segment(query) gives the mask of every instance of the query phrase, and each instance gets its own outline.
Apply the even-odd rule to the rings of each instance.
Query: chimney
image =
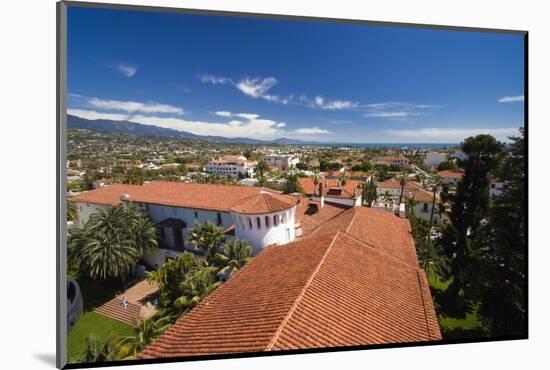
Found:
[[[323,208],[324,204],[324,200],[323,187],[322,183],[319,183],[319,188],[320,204],[320,208]]]

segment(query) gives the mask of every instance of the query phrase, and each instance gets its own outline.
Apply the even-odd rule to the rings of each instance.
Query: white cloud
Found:
[[[475,136],[481,134],[489,134],[501,141],[510,141],[506,138],[510,136],[518,136],[518,128],[417,128],[419,129],[391,130],[386,130],[384,131],[392,142],[428,143],[432,142],[439,143],[455,143],[463,141],[466,137]]]
[[[138,69],[136,65],[121,63],[113,65],[110,67],[116,70],[123,75],[127,77],[131,77],[136,74],[136,73]]]
[[[227,111],[218,111],[214,113],[217,115],[223,117],[228,117],[228,118],[232,116],[232,113]]]
[[[181,115],[185,111],[181,108],[165,104],[161,104],[150,102],[146,103],[130,101],[106,100],[95,98],[95,97],[88,99],[87,103],[96,108],[111,110],[121,110],[130,113],[140,112],[143,113],[168,113]]]
[[[359,107],[359,103],[351,101],[337,99],[331,100],[326,100],[323,96],[319,95],[315,96],[312,100],[305,95],[301,95],[298,100],[301,104],[307,106],[311,108],[319,108],[325,110],[344,110],[353,109]]]
[[[374,117],[394,119],[405,119],[412,116],[426,115],[429,109],[438,108],[435,105],[406,103],[400,102],[384,102],[380,103],[375,103],[364,105],[365,110],[364,117]]]
[[[311,135],[328,134],[332,134],[332,132],[327,130],[316,127],[311,127],[313,128],[303,128],[297,129],[293,131],[295,134],[302,135]]]
[[[233,81],[230,79],[225,77],[209,75],[203,75],[198,78],[204,83],[208,83],[216,85],[219,84],[225,84],[230,83]]]
[[[239,117],[243,120],[230,120],[226,122],[211,122],[186,120],[174,117],[147,116],[142,114],[118,114],[98,112],[91,110],[69,109],[67,113],[87,119],[109,119],[118,121],[125,120],[133,122],[190,132],[199,135],[205,135],[229,137],[247,137],[259,139],[268,140],[291,135],[306,139],[323,134],[330,134],[331,132],[317,127],[309,128],[302,128],[292,131],[284,131],[286,123],[262,118],[259,115],[250,113],[240,113],[236,114],[224,111],[220,111],[215,113],[223,113],[223,118]]]
[[[94,120],[102,119],[120,121],[128,120],[129,116],[125,114],[107,113],[103,112],[99,112],[91,110],[72,109],[68,109],[67,112],[68,114],[80,117],[85,119]]]
[[[275,97],[270,95],[266,95],[266,92],[277,83],[277,79],[273,77],[262,78],[246,78],[239,81],[235,86],[242,92],[246,95],[254,98],[258,98],[268,96],[267,100],[276,99]]]
[[[519,102],[523,102],[524,100],[524,96],[522,95],[518,96],[507,96],[503,97],[498,100],[499,103],[508,103]]]

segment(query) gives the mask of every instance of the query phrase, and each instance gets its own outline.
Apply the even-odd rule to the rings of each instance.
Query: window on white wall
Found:
[[[269,216],[265,216],[265,225],[267,229],[269,226]]]
[[[279,223],[279,215],[274,215],[273,218],[273,223],[275,227],[277,227]]]
[[[260,217],[256,217],[257,227],[259,229],[261,229],[261,221]]]
[[[283,212],[281,216],[282,218],[281,222],[284,223],[286,223],[286,212]]]
[[[253,228],[252,221],[250,217],[247,218],[248,222],[248,225],[251,230]]]

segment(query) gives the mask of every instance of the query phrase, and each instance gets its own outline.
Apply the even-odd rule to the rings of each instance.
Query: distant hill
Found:
[[[299,145],[309,143],[309,142],[285,138],[279,138],[271,141],[246,138],[229,138],[218,136],[208,136],[196,135],[189,132],[126,121],[118,121],[102,119],[94,120],[90,120],[72,115],[67,115],[67,127],[70,129],[85,129],[90,131],[126,134],[138,136],[151,136],[173,138],[183,139],[202,140],[224,143],[262,144]]]

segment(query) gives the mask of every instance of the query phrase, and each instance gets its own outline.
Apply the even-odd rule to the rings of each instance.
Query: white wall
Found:
[[[267,214],[247,215],[232,213],[233,221],[236,227],[236,231],[235,238],[247,241],[253,248],[253,254],[255,255],[261,251],[264,247],[274,244],[285,244],[295,239],[295,216],[296,206],[284,211]],[[278,225],[274,227],[274,219],[275,215],[279,220]],[[260,226],[258,229],[257,218],[260,218]],[[266,226],[266,216],[269,219],[267,228]],[[283,214],[285,222],[282,222]]]
[[[101,210],[105,210],[111,208],[111,206],[105,205],[100,205],[89,203],[75,202],[77,209],[77,220],[75,220],[74,226],[79,228],[83,227],[85,223],[87,223],[89,219],[92,214]]]

